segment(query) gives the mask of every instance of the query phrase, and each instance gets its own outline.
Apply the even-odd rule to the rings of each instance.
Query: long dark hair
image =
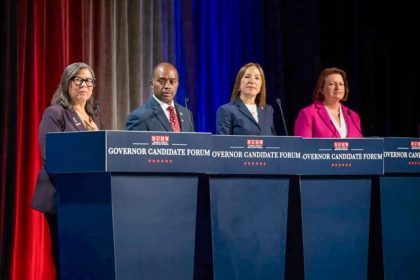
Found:
[[[72,109],[72,101],[68,92],[69,83],[72,79],[80,70],[84,69],[88,69],[91,73],[93,78],[95,79],[95,75],[93,70],[90,66],[85,63],[81,62],[77,62],[67,66],[62,74],[60,83],[53,96],[50,104],[57,104],[62,106],[67,109]],[[86,103],[85,108],[86,112],[91,116],[95,114],[94,105],[92,95]]]

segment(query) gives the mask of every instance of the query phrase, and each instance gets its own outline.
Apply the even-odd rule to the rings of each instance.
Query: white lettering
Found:
[[[315,154],[311,153],[309,154],[303,154],[303,155],[302,159],[307,160],[329,160],[330,158],[330,154],[325,153],[321,154]]]

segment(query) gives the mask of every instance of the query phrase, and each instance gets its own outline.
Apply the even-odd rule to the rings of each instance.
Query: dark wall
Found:
[[[417,84],[420,46],[420,32],[417,27],[420,23],[413,7],[408,5],[370,1],[321,0],[317,1],[301,0],[283,0],[279,2],[273,1],[266,3],[266,20],[269,24],[278,23],[282,38],[276,51],[282,53],[277,57],[282,57],[283,77],[281,87],[283,94],[282,98],[285,109],[289,133],[293,132],[293,123],[299,109],[311,103],[311,95],[320,71],[325,67],[335,66],[347,71],[350,87],[350,97],[346,104],[361,114],[364,136],[403,136],[418,137],[420,119],[418,109],[420,102]]]

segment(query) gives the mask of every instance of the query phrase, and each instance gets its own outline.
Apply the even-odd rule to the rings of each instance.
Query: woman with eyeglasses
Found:
[[[97,111],[94,105],[92,95],[96,80],[94,72],[90,66],[82,62],[78,62],[68,65],[65,69],[61,77],[61,81],[52,98],[50,106],[46,108],[39,126],[39,141],[42,160],[45,166],[46,154],[46,133],[51,132],[76,131],[95,131],[103,128],[100,119],[97,115]],[[56,270],[57,279],[59,279],[58,244],[58,234],[56,210],[56,191],[54,185],[54,177],[46,172],[43,166],[38,174],[34,196],[32,202],[32,208],[44,213],[49,226],[52,243],[52,250],[53,258]]]

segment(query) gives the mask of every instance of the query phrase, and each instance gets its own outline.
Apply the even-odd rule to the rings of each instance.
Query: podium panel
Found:
[[[369,228],[370,218],[370,204],[372,181],[371,175],[383,175],[383,139],[376,138],[368,139],[344,139],[312,138],[310,139],[302,139],[302,170],[300,181],[304,264],[305,279],[362,279],[366,278],[368,271]]]
[[[152,172],[203,173],[209,169],[210,160],[211,134],[207,133],[184,133],[162,132],[116,131],[89,131],[84,132],[71,132],[47,133],[47,145],[46,158],[47,156],[46,171],[53,173],[78,172]]]
[[[310,279],[365,279],[367,274],[368,260],[369,227],[371,180],[348,177],[333,178],[321,177],[303,177],[300,182],[301,190],[303,244],[305,271],[305,278]]]
[[[197,188],[198,180],[196,176],[144,176],[105,173],[85,174],[68,173],[57,175],[58,193],[58,203],[60,258],[62,279],[136,279],[140,276],[144,279],[193,279]]]
[[[112,213],[110,181],[110,174],[104,173],[81,174],[79,173],[71,173],[67,174],[57,174],[56,178],[57,194],[57,206],[59,242],[60,279],[115,279],[115,270],[113,236]]]
[[[196,205],[198,177],[187,176],[141,176],[113,176],[111,180],[112,187],[114,229],[114,239],[117,279],[136,279],[141,275],[146,279],[192,279],[193,274],[195,233]]]
[[[282,174],[287,175],[299,173],[301,160],[301,137],[254,136],[225,135],[212,135],[212,163],[209,172],[217,174],[253,174],[278,175]]]
[[[211,207],[214,280],[227,279],[231,280],[258,279],[284,279],[286,242],[286,233],[288,202],[289,178],[269,178],[221,177],[211,176],[210,181],[210,191]]]
[[[61,279],[194,279],[198,180],[199,174],[207,171],[210,158],[211,134],[203,133],[137,132],[117,131],[47,133],[47,171],[56,175],[56,179]]]
[[[300,174],[305,175],[372,175],[383,174],[383,138],[346,138],[342,139],[332,138],[303,138],[301,148],[302,153],[301,168]]]
[[[385,175],[380,177],[380,186],[383,248],[384,279],[416,279],[420,277],[420,238],[419,234],[420,230],[420,144],[420,138],[384,138],[384,149]]]
[[[284,279],[285,271],[286,239],[289,188],[290,180],[288,174],[298,174],[300,158],[300,137],[242,136],[235,136],[213,135],[212,140],[212,163],[211,173],[216,175],[211,175],[209,180],[212,229],[214,279]]]
[[[420,239],[419,235],[420,229],[420,176],[414,177],[404,177],[381,177],[380,182],[382,221],[382,234],[384,262],[384,275],[386,279],[418,279],[420,276]]]

